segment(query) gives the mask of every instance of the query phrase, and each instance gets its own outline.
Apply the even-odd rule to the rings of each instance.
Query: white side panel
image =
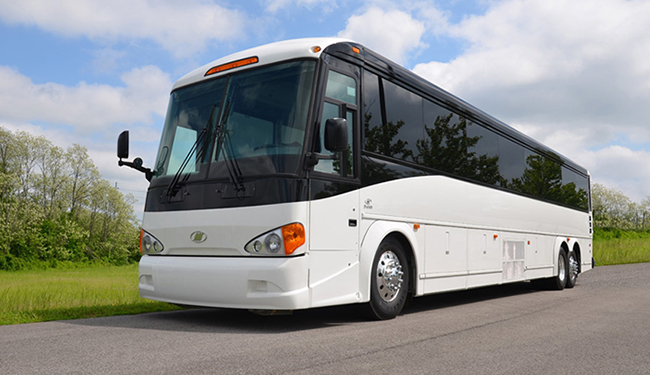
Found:
[[[359,280],[359,272],[358,251],[315,251],[310,253],[311,272],[310,276],[311,304],[314,307],[341,304],[355,303],[359,301],[360,296],[358,292]]]
[[[359,190],[310,202],[310,223],[309,227],[310,237],[309,243],[310,255],[310,284],[313,306],[319,306],[359,302],[359,212],[358,208]]]
[[[426,225],[426,242],[427,246],[425,256],[425,292],[461,289],[466,288],[467,271],[468,267],[467,256],[467,239],[468,233],[467,229],[451,227],[445,227]]]
[[[513,232],[584,238],[590,238],[588,214],[567,208],[543,202],[506,192],[440,176],[423,176],[392,181],[367,187],[361,191],[361,200],[371,199],[373,209],[362,209],[362,215],[369,219],[381,219],[403,221],[415,221],[427,224],[494,231]]]
[[[497,233],[493,231],[468,230],[468,268],[467,287],[470,288],[487,285],[497,284],[501,282],[502,264],[501,255],[499,249],[500,240]]]

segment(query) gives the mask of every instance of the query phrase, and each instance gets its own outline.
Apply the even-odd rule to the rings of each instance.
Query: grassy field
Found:
[[[108,266],[93,266],[71,269],[56,269],[21,271],[12,272],[0,271],[0,325],[117,315],[135,314],[147,312],[174,310],[179,307],[165,303],[146,300],[139,296],[137,288],[138,269],[136,265],[122,267]],[[598,236],[594,239],[594,255],[597,265],[607,265],[646,262],[650,262],[650,237],[646,236],[623,236],[619,238],[612,235],[605,238]]]
[[[21,271],[12,272],[0,271],[0,325],[105,316],[135,314],[146,312],[172,310],[178,309],[178,307],[165,303],[146,300],[140,297],[137,288],[138,269],[136,265],[118,267],[112,266],[96,266],[72,269],[56,269]]]
[[[594,256],[597,266],[634,263],[650,262],[650,238],[621,238],[599,239],[597,237],[594,241]]]

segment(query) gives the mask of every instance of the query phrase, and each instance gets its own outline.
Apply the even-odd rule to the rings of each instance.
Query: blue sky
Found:
[[[650,195],[650,93],[650,2],[629,0],[450,0],[442,1],[252,0],[248,1],[98,0],[0,0],[0,126],[10,130],[23,130],[46,137],[63,148],[75,142],[85,146],[104,177],[141,201],[135,207],[140,216],[147,183],[139,172],[117,167],[114,143],[121,129],[131,129],[131,155],[140,155],[148,166],[153,164],[170,89],[174,81],[192,69],[239,50],[279,40],[307,37],[338,36],[353,39],[387,56],[523,132],[543,142],[588,168],[594,181],[620,190],[638,203]]]

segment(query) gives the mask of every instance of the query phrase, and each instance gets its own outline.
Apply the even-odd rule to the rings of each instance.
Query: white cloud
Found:
[[[554,1],[538,0],[507,0],[493,3],[484,15],[469,17],[457,24],[447,25],[446,34],[470,43],[468,49],[461,55],[448,63],[433,62],[417,65],[413,71],[507,122],[533,124],[538,130],[536,137],[543,139],[561,130],[570,130],[572,134],[580,135],[584,147],[597,147],[613,140],[621,133],[634,134],[634,141],[650,142],[650,127],[647,120],[650,116],[650,58],[650,30],[646,22],[650,17],[650,3],[645,1],[605,0],[595,2],[588,0]]]
[[[80,83],[73,87],[54,83],[34,84],[31,79],[10,68],[0,66],[0,119],[9,122],[45,122],[72,126],[76,131],[85,132],[104,131],[116,124],[152,124],[153,115],[164,116],[170,88],[172,84],[170,76],[154,66],[147,66],[140,68],[135,68],[121,76],[125,87],[113,87],[108,85]]]
[[[632,150],[628,148],[616,145],[614,145],[595,151],[585,151],[580,158],[584,159],[585,165],[589,168],[592,175],[592,181],[600,183],[611,188],[616,188],[622,191],[635,202],[640,202],[645,198],[650,196],[650,162],[650,152],[642,150]]]
[[[56,34],[70,36],[82,36],[94,39],[111,40],[118,39],[149,39],[155,41],[165,49],[180,57],[199,52],[205,48],[207,43],[228,41],[244,35],[246,18],[242,13],[218,5],[211,1],[170,1],[124,0],[99,1],[85,0],[19,0],[0,0],[0,19],[7,23],[34,26]]]
[[[312,8],[316,6],[320,6],[324,7],[325,11],[329,12],[337,7],[336,1],[328,0],[266,0],[267,5],[266,10],[269,12],[274,13],[292,6],[299,6],[308,8]]]
[[[357,41],[399,63],[403,63],[407,60],[406,55],[412,51],[425,46],[421,40],[426,30],[425,24],[421,21],[415,19],[409,14],[399,10],[385,10],[372,6],[362,14],[351,16],[347,22],[346,28],[338,34],[340,37],[347,38]]]

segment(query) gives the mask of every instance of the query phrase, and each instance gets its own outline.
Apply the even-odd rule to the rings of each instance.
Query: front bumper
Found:
[[[308,285],[308,262],[307,255],[286,258],[228,257],[148,256],[143,256],[140,261],[139,270],[139,290],[142,297],[176,304],[231,308],[284,310],[302,309],[310,307],[310,297]]]

